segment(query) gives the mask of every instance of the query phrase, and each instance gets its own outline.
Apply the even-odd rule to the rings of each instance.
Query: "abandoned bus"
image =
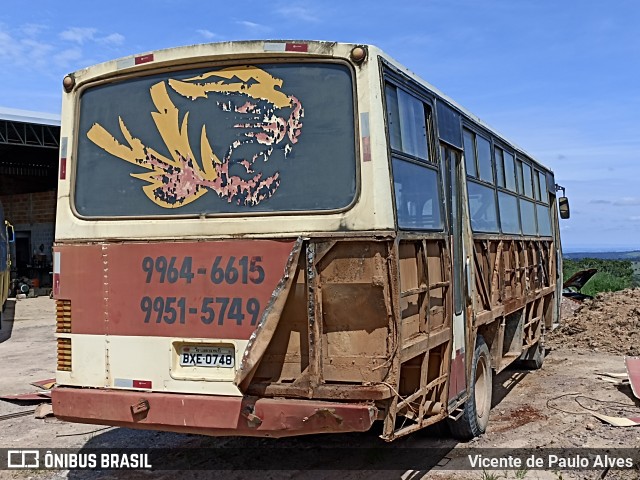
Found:
[[[560,274],[558,204],[553,173],[478,119],[373,46],[317,42],[255,41],[219,43],[164,50],[103,63],[65,76],[54,268],[54,293],[57,303],[57,386],[52,395],[55,416],[68,421],[204,434],[278,437],[325,432],[366,431],[377,420],[383,421],[383,438],[388,441],[445,419],[456,437],[468,440],[486,429],[491,401],[492,375],[517,359],[538,368],[543,360],[543,334],[558,318]]]

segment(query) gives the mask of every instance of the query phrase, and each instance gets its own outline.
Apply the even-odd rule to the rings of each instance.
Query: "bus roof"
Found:
[[[383,57],[389,63],[401,72],[427,88],[443,100],[453,108],[473,122],[479,125],[483,128],[497,137],[506,144],[510,145],[515,150],[519,153],[525,156],[547,171],[552,171],[550,169],[530,155],[522,148],[498,132],[498,131],[476,115],[464,107],[434,86],[422,78],[404,65],[400,63],[380,49],[370,44],[369,48],[375,49],[379,55]]]
[[[181,58],[190,57],[194,58],[203,57],[208,59],[214,56],[222,55],[227,57],[231,54],[235,55],[248,56],[258,52],[270,55],[288,55],[302,57],[308,55],[345,56],[356,46],[366,47],[370,53],[381,57],[400,72],[428,89],[465,117],[489,132],[511,147],[518,153],[533,161],[542,168],[550,172],[549,168],[535,159],[522,148],[508,139],[484,121],[392,57],[376,46],[372,44],[345,43],[315,40],[295,40],[280,39],[276,40],[246,40],[198,44],[168,48],[120,58],[77,71],[71,74],[80,78],[86,75],[92,76],[99,76],[130,68],[134,68],[144,64],[152,64],[158,62],[177,63]]]

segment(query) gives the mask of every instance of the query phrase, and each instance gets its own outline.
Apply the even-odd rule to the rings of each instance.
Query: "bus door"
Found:
[[[466,377],[465,348],[467,332],[466,323],[466,310],[467,300],[465,278],[466,258],[464,240],[465,236],[470,235],[470,226],[464,222],[463,210],[464,192],[461,188],[461,162],[462,156],[461,151],[447,144],[441,143],[441,157],[444,164],[446,199],[452,262],[453,300],[453,342],[449,387],[449,400],[450,406],[455,407],[462,399],[466,391]]]

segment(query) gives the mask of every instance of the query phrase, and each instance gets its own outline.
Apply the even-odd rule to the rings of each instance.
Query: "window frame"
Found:
[[[464,143],[464,137],[467,132],[472,135],[475,173],[472,176],[467,170],[466,176],[471,179],[478,182],[495,187],[496,185],[496,172],[495,161],[493,153],[493,148],[494,144],[492,135],[486,135],[485,132],[480,133],[465,122],[463,122],[463,154],[465,154],[465,168],[467,165],[466,151]],[[481,174],[477,136],[488,142],[489,152],[489,160],[491,167],[491,179],[489,180],[482,178]]]
[[[419,231],[420,232],[443,232],[447,227],[447,220],[443,205],[442,186],[440,173],[440,169],[435,165],[430,165],[425,162],[418,162],[411,159],[404,158],[394,153],[390,155],[391,167],[391,177],[393,192],[393,197],[394,211],[396,219],[396,224],[399,230],[409,232]],[[440,228],[424,227],[418,227],[408,228],[400,225],[400,216],[397,203],[396,180],[396,176],[394,172],[394,162],[400,162],[419,167],[436,174],[435,180],[437,191],[437,195],[434,200],[437,200],[440,224]]]
[[[464,181],[493,189],[498,231],[484,231],[472,230],[472,234],[481,236],[500,235],[516,238],[523,237],[554,237],[554,227],[550,212],[549,194],[546,179],[548,172],[546,168],[494,133],[465,115],[460,114],[460,145],[458,149],[465,153],[465,137],[471,135],[474,157],[473,172],[469,172],[466,155],[462,162],[465,170]],[[436,169],[439,176],[439,195],[444,195],[442,164],[437,133],[435,101],[434,95],[412,80],[382,63],[382,91],[386,136],[388,144],[388,156],[390,168],[394,156],[399,159]],[[385,92],[387,83],[400,88],[421,100],[429,109],[426,124],[429,141],[430,157],[428,161],[391,148],[387,120],[387,105]],[[499,196],[500,192],[516,199],[518,233],[504,233],[500,216]],[[492,177],[491,182],[480,178],[480,173],[477,144],[477,135],[489,142]],[[533,204],[535,233],[523,233],[521,201],[526,201]],[[538,210],[543,207],[548,210],[551,229],[551,235],[541,234],[537,214]],[[531,170],[531,197],[527,196],[524,186],[523,163]],[[397,210],[395,188],[391,177],[394,213],[397,221]],[[444,228],[449,228],[450,219],[441,206]],[[501,173],[497,163],[496,150],[502,152]],[[538,179],[540,184],[539,199],[537,195],[536,185]],[[498,185],[500,173],[504,181],[504,186]],[[469,202],[468,189],[465,187],[467,207]],[[504,168],[507,161],[513,168]],[[513,174],[512,180],[508,182],[509,173]]]
[[[137,70],[124,74],[114,71],[105,76],[92,78],[78,88],[76,100],[76,112],[74,113],[73,126],[75,130],[80,131],[80,105],[84,94],[89,90],[106,86],[114,82],[133,80],[156,75],[167,75],[188,70],[233,67],[249,64],[259,66],[263,65],[288,64],[298,63],[303,64],[316,64],[339,65],[345,67],[349,73],[351,84],[351,100],[354,126],[353,149],[355,157],[355,189],[350,202],[346,206],[329,209],[285,210],[205,213],[185,213],[181,212],[157,214],[115,215],[88,215],[79,212],[76,206],[77,198],[77,161],[71,162],[71,169],[67,172],[69,183],[70,208],[74,217],[84,221],[108,221],[127,222],[201,218],[214,219],[234,219],[285,216],[289,217],[296,216],[325,215],[338,214],[351,210],[360,202],[362,195],[362,171],[361,160],[363,153],[360,142],[361,122],[357,87],[358,82],[357,71],[352,63],[342,59],[301,58],[296,60],[285,57],[266,58],[259,55],[248,57],[241,62],[236,59],[221,59],[214,62],[190,58],[188,62],[175,64],[169,67],[155,66],[148,70]],[[77,154],[79,136],[75,135],[70,149]]]
[[[548,213],[550,208],[546,182],[547,173],[544,167],[519,151],[515,151],[499,137],[491,135],[492,151],[492,163],[495,183],[491,185],[479,178],[479,173],[477,159],[477,151],[474,150],[476,175],[466,174],[466,180],[494,188],[496,197],[496,204],[499,234],[511,236],[531,236],[546,237],[553,236],[553,228],[551,224],[551,233],[540,232],[541,225],[537,213],[544,207]],[[517,221],[519,232],[505,232],[501,215],[500,200],[500,194],[516,198],[517,212]],[[523,200],[533,204],[535,233],[524,233],[525,227],[522,217],[523,213],[522,204]],[[475,135],[478,135],[472,125],[465,123],[462,127],[473,136],[474,148],[476,144]],[[529,169],[531,173],[530,197],[525,184],[525,169]],[[513,189],[509,187],[509,169],[505,166],[508,161],[513,165],[513,177],[512,181]],[[474,233],[485,234],[491,234],[495,232],[474,230]]]
[[[383,115],[385,126],[385,133],[387,144],[387,150],[395,223],[397,229],[404,232],[430,232],[439,233],[447,231],[449,224],[444,205],[444,197],[442,165],[436,139],[435,122],[435,107],[433,97],[416,83],[398,75],[388,68],[383,67],[382,82],[382,93]],[[440,217],[442,226],[438,229],[428,228],[416,228],[408,229],[400,227],[399,223],[398,208],[396,201],[395,181],[393,170],[393,158],[407,162],[435,171],[437,182],[437,194]],[[425,115],[425,120],[427,147],[427,158],[423,158],[392,148],[388,120],[389,111],[386,92],[388,84],[422,102]]]
[[[493,204],[495,208],[496,218],[497,230],[474,230],[472,226],[473,233],[492,234],[501,234],[502,231],[499,212],[497,188],[496,182],[497,176],[497,168],[495,162],[494,150],[495,148],[494,136],[483,130],[478,129],[476,125],[463,121],[462,129],[463,131],[463,154],[465,157],[465,170],[467,166],[466,150],[464,143],[464,134],[471,134],[473,146],[473,151],[475,159],[474,165],[475,169],[475,175],[472,175],[465,171],[465,179],[467,188],[467,205],[469,209],[470,221],[472,223],[468,189],[469,182],[473,182],[479,185],[492,189],[493,193]],[[478,145],[477,136],[488,142],[489,148],[489,158],[492,176],[491,181],[488,181],[480,177],[480,166],[478,152]]]

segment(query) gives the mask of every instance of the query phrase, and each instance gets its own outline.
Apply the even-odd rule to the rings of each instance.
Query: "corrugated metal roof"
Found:
[[[42,112],[38,112],[15,109],[3,107],[0,107],[0,120],[4,120],[42,125],[56,126],[60,126],[61,122],[61,117],[57,114],[53,114]]]

